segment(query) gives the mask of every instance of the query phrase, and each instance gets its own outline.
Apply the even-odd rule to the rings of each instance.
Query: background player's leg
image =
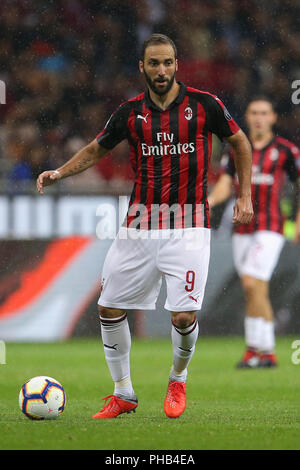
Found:
[[[100,305],[98,306],[100,317],[102,338],[105,356],[111,375],[115,385],[114,391],[114,395],[130,397],[134,396],[134,393],[130,376],[130,360],[131,336],[126,313],[124,310],[112,308],[107,308]]]
[[[274,321],[274,314],[269,295],[269,283],[270,282],[258,279],[254,279],[253,287],[249,290],[253,291],[247,295],[248,300],[247,303],[247,319],[253,319],[256,311],[260,311],[263,318],[260,324],[259,343],[258,347],[262,355],[261,362],[266,359],[267,361],[276,362],[276,359],[274,355],[275,344]]]
[[[246,343],[249,349],[245,354],[238,366],[245,367],[258,365],[261,367],[267,367],[276,365],[276,357],[274,353],[275,340],[274,333],[273,311],[269,296],[269,283],[279,258],[284,242],[284,237],[280,234],[268,231],[259,231],[254,233],[252,238],[249,238],[249,245],[243,255],[239,254],[238,239],[236,239],[235,249],[239,257],[240,262],[238,267],[246,299],[246,306],[245,329]],[[258,355],[258,350],[264,354]]]
[[[264,354],[273,354],[275,345],[273,311],[269,296],[269,281],[260,280],[248,275],[244,275],[241,280],[245,294],[246,302],[245,333],[245,337],[247,348],[256,352],[260,350]]]
[[[189,311],[187,312],[172,312],[172,330],[173,362],[170,377],[170,381],[186,382],[187,374],[187,368],[193,355],[195,350],[195,346],[198,336],[199,329],[195,311]]]
[[[241,280],[245,294],[246,300],[246,315],[253,318],[257,318],[261,317],[269,321],[273,321],[273,311],[271,303],[269,297],[269,282],[261,280],[249,275],[244,275]]]

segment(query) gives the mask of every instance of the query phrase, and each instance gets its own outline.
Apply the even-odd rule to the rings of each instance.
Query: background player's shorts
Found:
[[[165,277],[167,289],[167,298],[165,304],[165,308],[170,311],[186,311],[199,310],[202,304],[208,271],[210,252],[210,229],[204,228],[194,228],[167,230],[139,231],[140,237],[136,238],[137,231],[133,229],[122,227],[107,253],[102,272],[102,291],[98,303],[105,307],[125,309],[140,309],[144,310],[155,309],[156,300],[159,294],[163,276]]]
[[[234,263],[239,276],[245,275],[249,275],[258,279],[266,281],[270,280],[279,258],[285,240],[284,236],[278,233],[269,231],[258,231],[251,234],[233,234],[233,253]]]

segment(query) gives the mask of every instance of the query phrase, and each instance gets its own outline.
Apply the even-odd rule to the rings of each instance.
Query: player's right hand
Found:
[[[54,184],[57,180],[61,179],[61,175],[59,171],[57,170],[48,170],[50,171],[45,171],[39,175],[37,179],[36,184],[37,189],[40,194],[44,194],[43,189],[46,185],[47,186]]]

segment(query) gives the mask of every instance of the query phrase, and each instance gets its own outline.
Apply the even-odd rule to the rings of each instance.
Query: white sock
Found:
[[[244,323],[245,333],[245,341],[248,348],[256,349],[260,349],[261,345],[261,341],[263,329],[263,324],[264,318],[262,317],[254,317],[246,316],[245,319]]]
[[[179,328],[172,324],[172,331],[173,359],[173,363],[170,374],[170,380],[173,381],[186,382],[187,376],[187,368],[194,353],[195,349],[195,345],[198,338],[198,334],[199,330],[197,317],[194,322],[189,327],[185,328]]]
[[[274,352],[275,345],[275,341],[274,322],[272,321],[268,321],[264,319],[263,318],[262,328],[262,332],[261,343],[260,347],[261,351],[267,354],[270,354]]]
[[[126,314],[117,318],[106,318],[100,317],[102,339],[104,346],[104,351],[106,360],[113,380],[115,384],[114,393],[116,395],[120,395],[131,396],[135,394],[132,385],[130,375],[130,360],[131,336]]]

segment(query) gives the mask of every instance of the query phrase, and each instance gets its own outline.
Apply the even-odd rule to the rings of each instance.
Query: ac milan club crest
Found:
[[[184,111],[184,115],[187,120],[191,120],[193,116],[193,113],[191,108],[190,107],[186,107]]]

